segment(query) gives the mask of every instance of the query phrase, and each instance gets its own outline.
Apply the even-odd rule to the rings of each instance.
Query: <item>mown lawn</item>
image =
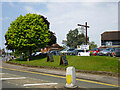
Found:
[[[14,62],[22,64],[33,65],[41,66],[45,66],[60,67],[65,68],[69,66],[73,66],[77,69],[82,70],[97,71],[104,71],[118,73],[119,68],[120,70],[119,64],[120,66],[120,62],[118,61],[118,57],[114,57],[102,56],[89,56],[91,57],[85,56],[67,56],[68,64],[70,64],[66,66],[62,65],[59,65],[60,61],[60,56],[54,56],[54,62],[47,62],[47,58],[42,56],[43,57],[39,56],[37,57],[32,57],[32,60],[29,62],[25,61],[27,60],[22,60],[22,61],[19,59],[13,60],[9,62]]]

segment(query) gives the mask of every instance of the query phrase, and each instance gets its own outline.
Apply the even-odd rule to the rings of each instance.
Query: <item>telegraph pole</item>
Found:
[[[90,26],[87,26],[87,22],[85,22],[85,25],[78,24],[78,26],[82,26],[86,28],[86,46],[87,44],[87,28],[90,28]]]

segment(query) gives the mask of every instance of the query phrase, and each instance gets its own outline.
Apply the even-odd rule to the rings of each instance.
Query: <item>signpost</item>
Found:
[[[66,55],[62,54],[64,55],[61,55],[60,60],[60,65],[65,64],[63,65],[68,65],[68,62],[66,58]]]
[[[50,61],[50,62],[54,62],[53,56],[52,53],[49,53],[47,56],[47,62]]]
[[[87,32],[87,28],[91,28],[88,26],[87,27],[87,22],[85,22],[85,25],[78,24],[78,26],[85,27],[86,29],[86,39],[85,40],[86,44],[85,42],[86,45],[80,45],[82,46],[78,45],[77,48],[77,49],[84,50],[84,52],[80,52],[79,51],[78,56],[90,56],[90,53],[85,51],[88,50],[89,50],[89,45],[87,45]]]
[[[85,22],[85,25],[78,24],[78,26],[85,27],[86,29],[86,46],[87,44],[87,28],[90,28],[90,26],[87,26],[87,22]]]

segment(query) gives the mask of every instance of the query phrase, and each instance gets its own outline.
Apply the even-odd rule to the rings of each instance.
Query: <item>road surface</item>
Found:
[[[42,72],[30,70],[29,71],[25,69],[24,70],[22,69],[13,68],[11,67],[13,66],[9,67],[2,66],[0,69],[1,71],[2,69],[2,78],[4,78],[8,77],[6,78],[10,77],[8,78],[15,77],[24,77],[27,79],[22,79],[10,80],[6,80],[2,81],[2,88],[58,88],[56,87],[64,88],[64,87],[66,83],[66,79],[65,75],[61,75],[52,73]],[[114,81],[114,80],[110,82],[104,81],[95,80],[83,78],[78,78],[80,77],[76,78],[76,85],[80,88],[86,88],[86,90],[96,90],[97,87],[97,90],[102,90],[100,89],[104,90],[105,87],[105,90],[119,90],[119,87],[117,83],[113,83],[117,81]],[[32,86],[23,86],[26,84],[37,84],[39,83],[56,83],[59,85],[46,85],[40,86],[42,85]]]

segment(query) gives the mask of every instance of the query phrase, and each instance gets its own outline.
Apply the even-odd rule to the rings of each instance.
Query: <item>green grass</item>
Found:
[[[32,65],[43,66],[47,66],[58,67],[65,68],[69,66],[73,66],[77,69],[82,70],[97,71],[102,71],[111,72],[118,73],[118,70],[119,69],[120,69],[120,67],[118,68],[118,66],[119,65],[120,65],[120,62],[118,61],[118,57],[114,57],[100,56],[92,56],[88,57],[86,56],[82,57],[78,56],[67,56],[68,64],[67,66],[61,65],[59,65],[60,61],[60,56],[54,56],[54,62],[47,62],[47,58],[44,56],[41,57],[41,56],[37,57],[32,57],[32,60],[29,62],[25,61],[27,60],[22,60],[18,59],[10,61],[11,62],[13,62],[23,64]]]

